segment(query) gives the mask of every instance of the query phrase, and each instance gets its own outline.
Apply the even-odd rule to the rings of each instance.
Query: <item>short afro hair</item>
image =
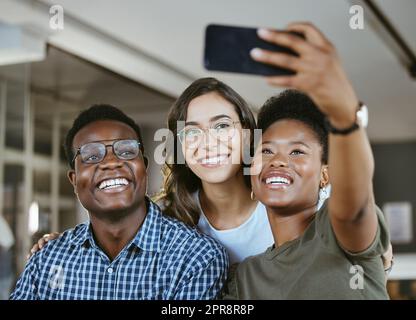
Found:
[[[74,157],[73,145],[73,141],[76,134],[84,127],[93,122],[103,120],[112,120],[121,122],[126,124],[132,128],[136,133],[140,142],[140,147],[142,154],[144,154],[144,150],[141,133],[139,127],[133,119],[129,117],[123,112],[119,109],[111,105],[103,104],[96,104],[81,112],[78,116],[74,121],[72,126],[68,132],[65,139],[64,148],[68,163],[71,168],[74,169],[73,157]]]
[[[321,161],[326,165],[328,161],[328,131],[325,125],[325,116],[317,107],[310,97],[299,91],[291,89],[283,91],[280,95],[269,98],[263,105],[258,114],[258,128],[265,132],[271,125],[280,120],[289,119],[300,121],[309,126],[315,133],[322,147],[322,154]]]

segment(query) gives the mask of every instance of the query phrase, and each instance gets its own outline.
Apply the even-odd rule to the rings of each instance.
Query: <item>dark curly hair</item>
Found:
[[[103,104],[96,104],[81,112],[78,116],[74,121],[72,126],[68,132],[65,139],[64,148],[68,163],[71,168],[74,169],[73,156],[74,158],[73,141],[75,136],[82,128],[91,123],[96,121],[103,120],[112,120],[121,122],[126,124],[132,128],[136,133],[140,142],[140,148],[143,155],[144,151],[140,129],[136,122],[119,109],[111,105]]]
[[[328,161],[328,132],[325,126],[325,116],[317,107],[310,97],[299,91],[290,89],[292,90],[286,90],[280,94],[272,97],[267,100],[258,113],[258,127],[264,133],[271,125],[280,120],[287,119],[291,119],[301,121],[310,127],[315,133],[322,147],[322,156],[321,161],[326,165]]]

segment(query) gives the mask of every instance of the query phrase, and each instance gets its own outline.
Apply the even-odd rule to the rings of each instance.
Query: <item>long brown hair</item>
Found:
[[[256,124],[254,117],[248,105],[240,95],[224,83],[214,78],[202,78],[193,82],[180,96],[174,103],[171,108],[168,115],[168,128],[173,134],[173,150],[167,153],[166,161],[163,168],[164,182],[164,186],[161,192],[154,200],[160,201],[166,215],[174,217],[192,226],[197,225],[200,217],[200,210],[192,194],[201,188],[201,181],[186,165],[178,163],[177,121],[185,121],[187,116],[187,111],[189,103],[197,97],[213,92],[215,92],[233,105],[239,117],[242,128],[250,130],[250,146],[249,151],[251,156],[254,148],[254,131]],[[249,176],[244,176],[244,182],[251,188]]]

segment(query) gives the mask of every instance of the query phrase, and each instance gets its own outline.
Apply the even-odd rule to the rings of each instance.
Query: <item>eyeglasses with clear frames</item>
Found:
[[[205,134],[207,130],[213,138],[222,142],[226,142],[232,139],[235,133],[236,129],[235,124],[240,123],[240,121],[221,120],[216,122],[215,122],[209,127],[204,129],[197,127],[186,127],[179,131],[177,135],[182,145],[183,144],[189,148],[197,148]]]

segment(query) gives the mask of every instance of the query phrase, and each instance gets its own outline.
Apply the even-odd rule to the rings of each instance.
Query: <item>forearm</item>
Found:
[[[338,135],[330,134],[329,139],[329,164],[330,180],[332,188],[331,192],[330,209],[331,214],[336,218],[340,220],[355,221],[367,202],[371,188],[368,187],[371,186],[374,169],[374,161],[369,141],[366,133],[364,129],[359,129],[347,135]]]

